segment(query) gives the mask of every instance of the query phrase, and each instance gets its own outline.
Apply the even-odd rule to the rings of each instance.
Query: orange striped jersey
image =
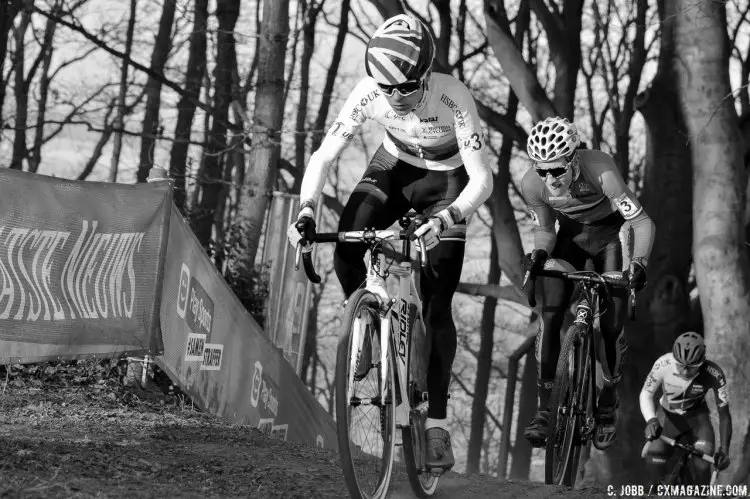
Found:
[[[577,167],[574,164],[574,178],[567,193],[559,197],[552,196],[533,167],[529,169],[523,177],[521,185],[522,193],[528,205],[535,225],[543,227],[554,227],[555,220],[551,211],[552,208],[563,215],[580,223],[587,224],[593,223],[604,218],[618,209],[626,220],[632,220],[642,213],[643,209],[636,197],[625,183],[612,158],[607,153],[596,150],[578,150],[577,154],[579,159]]]

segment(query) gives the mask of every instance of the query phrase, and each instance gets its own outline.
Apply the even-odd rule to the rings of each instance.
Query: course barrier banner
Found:
[[[172,188],[169,182],[133,185],[66,180],[3,168],[0,172],[0,364],[37,362],[47,360],[75,359],[94,356],[113,357],[141,353],[159,354],[163,348],[158,324],[160,304],[163,261],[170,217]]]
[[[205,411],[237,423],[253,425],[277,438],[328,448],[336,448],[336,430],[332,419],[298,378],[294,369],[264,334],[256,322],[243,306],[210,260],[179,212],[173,207],[165,269],[161,313],[161,325],[165,348],[164,354],[155,361]]]

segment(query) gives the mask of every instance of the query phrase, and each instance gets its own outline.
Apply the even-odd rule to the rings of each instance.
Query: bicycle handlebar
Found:
[[[312,241],[308,241],[308,245],[314,242],[363,242],[367,244],[372,244],[378,241],[387,240],[408,240],[407,230],[392,229],[380,230],[367,229],[369,230],[316,233]],[[295,265],[295,271],[299,270],[300,257],[301,257],[306,275],[310,281],[316,284],[320,283],[321,279],[315,270],[312,258],[311,247],[309,251],[303,251],[303,246],[298,243],[296,248]],[[419,237],[420,258],[422,267],[427,266],[427,251],[426,251],[423,237]]]
[[[616,288],[629,289],[628,310],[628,315],[631,321],[635,319],[635,289],[631,287],[629,281],[620,273],[617,275],[599,274],[593,271],[578,271],[572,272],[553,269],[543,269],[533,272],[531,269],[526,271],[521,289],[524,291],[530,279],[532,284],[529,290],[529,296],[530,304],[533,308],[536,303],[534,298],[535,286],[535,277],[540,276],[559,278],[565,280],[581,282],[588,284],[602,285],[607,284]]]
[[[711,464],[715,464],[713,457],[694,448],[694,446],[682,443],[664,435],[660,435],[660,439],[664,441],[668,444],[672,446],[681,448],[687,452],[696,456]]]

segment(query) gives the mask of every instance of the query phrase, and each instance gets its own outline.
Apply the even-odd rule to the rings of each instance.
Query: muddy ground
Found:
[[[121,367],[91,363],[41,364],[0,370],[0,498],[112,497],[120,498],[221,497],[286,498],[348,498],[336,452],[269,439],[251,427],[231,424],[196,410],[187,399],[165,393],[157,388],[147,390],[123,387]],[[596,489],[574,490],[529,482],[503,481],[488,476],[450,473],[442,478],[437,498],[606,498],[605,492]],[[413,498],[404,471],[396,470],[389,498]]]

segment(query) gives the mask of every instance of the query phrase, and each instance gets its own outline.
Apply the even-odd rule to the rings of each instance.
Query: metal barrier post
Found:
[[[529,336],[520,347],[515,350],[509,358],[508,369],[508,373],[505,396],[505,403],[503,415],[503,425],[498,462],[499,475],[501,479],[507,479],[507,468],[511,434],[515,393],[519,359],[533,349],[535,340],[535,336]]]

